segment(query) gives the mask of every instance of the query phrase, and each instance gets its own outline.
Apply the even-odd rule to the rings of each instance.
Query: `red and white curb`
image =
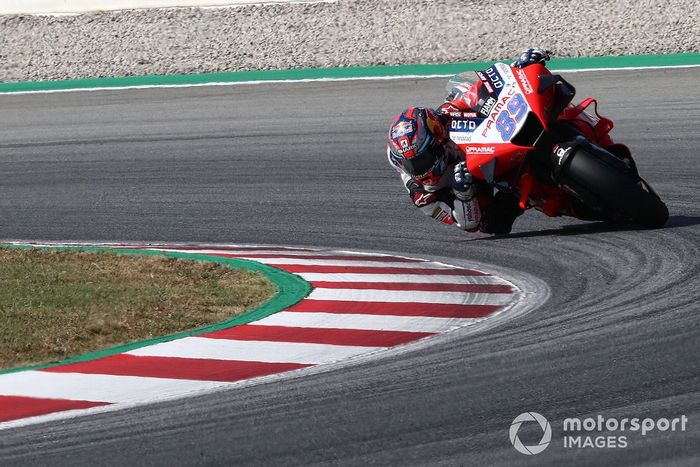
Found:
[[[102,246],[184,252],[253,260],[299,275],[314,287],[311,293],[297,304],[252,323],[148,346],[98,359],[39,370],[30,370],[0,375],[0,429],[195,395],[256,380],[266,380],[265,376],[371,355],[446,332],[472,325],[508,311],[522,298],[524,291],[505,279],[482,271],[421,259],[381,254],[306,248],[234,245],[185,246],[181,245],[43,244],[42,246]]]

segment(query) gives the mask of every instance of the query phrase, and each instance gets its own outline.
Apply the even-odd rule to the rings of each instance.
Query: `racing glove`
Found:
[[[452,186],[453,193],[457,199],[464,201],[469,201],[474,197],[475,189],[473,182],[473,177],[466,167],[466,162],[460,162],[454,166],[454,176]]]
[[[419,208],[435,202],[439,200],[439,199],[436,193],[426,191],[418,182],[414,180],[410,180],[406,185],[409,191],[409,194],[414,205]]]
[[[452,214],[452,206],[446,202],[445,198],[441,192],[429,192],[422,187],[416,180],[411,180],[406,183],[406,187],[412,200],[414,205],[427,215],[440,222],[450,225],[456,224]]]
[[[530,48],[521,55],[512,65],[513,67],[523,68],[531,64],[537,63],[541,63],[543,64],[550,59],[551,52],[543,49],[537,48]]]

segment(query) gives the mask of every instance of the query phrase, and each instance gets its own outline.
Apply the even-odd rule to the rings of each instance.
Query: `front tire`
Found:
[[[606,219],[615,222],[630,223],[635,224],[648,228],[657,228],[662,226],[668,221],[668,209],[651,187],[636,174],[630,170],[626,172],[621,170],[618,161],[606,161],[606,157],[615,158],[607,153],[601,156],[593,154],[580,147],[568,160],[564,180],[570,180],[574,191],[578,192],[582,189],[588,192],[582,198],[587,199],[594,198],[598,201]]]

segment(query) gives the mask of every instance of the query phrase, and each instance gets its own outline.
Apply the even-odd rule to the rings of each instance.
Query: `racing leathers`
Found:
[[[474,231],[478,230],[481,219],[481,212],[474,188],[471,182],[471,174],[466,173],[464,152],[451,141],[446,141],[443,145],[445,156],[444,166],[441,177],[434,177],[415,178],[405,173],[389,156],[389,161],[399,173],[414,205],[426,214],[437,220],[446,224],[453,225],[465,230]],[[464,177],[468,174],[469,180],[460,180],[460,176]]]
[[[485,183],[473,180],[466,167],[466,155],[452,140],[447,139],[441,144],[445,155],[444,165],[422,176],[414,177],[407,173],[392,155],[390,148],[387,149],[388,158],[391,165],[398,171],[414,205],[434,219],[470,232],[480,231],[485,233],[500,234],[509,233],[513,222],[522,212],[514,196],[501,192],[495,193],[492,187]],[[448,100],[435,110],[447,134],[452,117],[461,116],[475,106],[476,94],[479,83],[470,87],[465,86],[455,95],[448,96]]]

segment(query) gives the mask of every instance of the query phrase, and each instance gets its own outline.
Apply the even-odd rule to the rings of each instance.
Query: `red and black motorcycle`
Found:
[[[598,114],[596,100],[588,98],[577,105],[571,104],[576,89],[559,75],[554,75],[540,63],[518,68],[502,63],[497,63],[486,70],[477,73],[478,86],[463,73],[452,78],[448,85],[451,100],[470,89],[478,89],[478,104],[474,111],[453,114],[450,123],[450,138],[464,150],[469,171],[484,183],[516,196],[522,209],[534,208],[549,216],[565,215],[587,220],[600,220],[621,223],[629,223],[651,228],[663,226],[669,217],[667,207],[649,184],[640,177],[634,161],[626,146],[612,143],[608,135],[613,126],[612,121]],[[586,111],[593,103],[594,115]]]

